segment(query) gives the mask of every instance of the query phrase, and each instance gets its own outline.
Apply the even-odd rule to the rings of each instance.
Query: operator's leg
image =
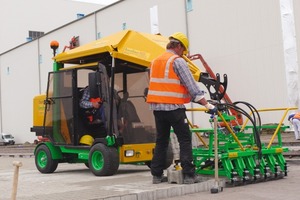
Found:
[[[173,117],[169,120],[171,120],[171,124],[178,139],[179,145],[180,143],[180,160],[184,176],[194,177],[195,175],[195,165],[193,164],[192,149],[191,135],[185,111],[185,109],[178,109],[174,111],[173,112]]]
[[[300,120],[297,119],[293,119],[294,130],[295,138],[296,140],[300,139]]]
[[[97,109],[95,109],[94,113],[95,111],[93,118],[94,116],[94,121],[95,119],[99,119],[101,122],[105,122],[105,106],[107,105],[101,105],[101,107]]]
[[[171,127],[167,117],[166,117],[170,111],[154,111],[157,133],[156,144],[154,152],[154,155],[151,162],[151,174],[154,176],[158,176],[158,177],[163,175],[163,172],[167,158],[167,153],[169,141],[170,133],[170,129]]]

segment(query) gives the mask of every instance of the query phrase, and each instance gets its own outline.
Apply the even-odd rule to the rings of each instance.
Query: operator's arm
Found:
[[[79,104],[81,108],[86,108],[84,109],[93,108],[99,108],[100,106],[100,104],[96,102],[90,102],[90,95],[87,87],[83,92],[83,94]]]
[[[189,92],[189,93],[191,96],[192,101],[200,104],[204,106],[208,109],[213,109],[214,106],[210,105],[204,97],[204,91],[200,89],[200,88],[197,84],[192,75],[185,60],[182,58],[176,58],[174,61],[174,70],[180,79],[181,83],[186,87]]]
[[[89,89],[85,89],[83,93],[82,99],[80,101],[80,107],[85,109],[92,108],[93,108],[93,106],[92,102],[89,101],[90,97],[88,90]]]

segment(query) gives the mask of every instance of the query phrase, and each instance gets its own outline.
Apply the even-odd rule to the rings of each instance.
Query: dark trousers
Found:
[[[191,135],[185,111],[185,109],[178,109],[171,111],[154,111],[157,133],[156,144],[153,158],[151,162],[151,174],[154,176],[161,176],[165,168],[165,164],[167,156],[167,151],[169,143],[170,137],[170,132],[172,126],[177,137],[180,147],[180,160],[182,169],[184,175],[194,176],[195,172],[195,166],[193,163],[192,148]]]

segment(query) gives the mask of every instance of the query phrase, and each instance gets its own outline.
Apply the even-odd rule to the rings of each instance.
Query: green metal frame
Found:
[[[269,148],[262,144],[261,151],[259,151],[254,139],[254,133],[242,131],[238,132],[228,131],[226,127],[217,129],[218,140],[218,155],[219,159],[218,163],[218,175],[221,176],[226,177],[230,183],[235,184],[249,182],[254,182],[271,178],[281,178],[287,175],[287,165],[282,153],[288,151],[288,148],[283,148],[282,145],[281,131],[283,131],[289,126],[283,126],[283,124],[277,134],[278,144],[270,147]],[[194,133],[204,132],[209,133],[208,144],[206,148],[205,145],[193,148],[193,153],[194,163],[196,167],[196,173],[199,174],[211,175],[215,174],[214,161],[215,156],[214,143],[214,129],[191,128],[191,132]],[[262,128],[276,129],[276,125],[272,126],[262,126]],[[255,127],[247,126],[246,128],[253,131]],[[223,118],[219,114],[218,121]],[[225,115],[222,121],[228,121],[224,120]],[[229,122],[232,118],[228,119]]]
[[[41,145],[46,145],[49,149],[51,153],[51,158],[55,160],[60,160],[60,162],[65,162],[64,159],[64,154],[70,154],[77,155],[73,157],[73,159],[68,158],[67,162],[71,163],[83,163],[87,162],[89,157],[89,153],[90,149],[88,148],[72,148],[65,145],[55,145],[51,142],[43,142],[45,143],[40,143],[35,149],[35,150]]]

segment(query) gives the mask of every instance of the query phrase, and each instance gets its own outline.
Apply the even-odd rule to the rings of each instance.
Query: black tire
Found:
[[[89,166],[89,163],[84,163],[87,168],[91,168]]]
[[[97,176],[108,176],[113,175],[118,171],[119,165],[119,155],[117,149],[113,147],[109,147],[101,143],[96,143],[91,149],[89,155],[89,167],[93,174]]]
[[[166,169],[170,167],[173,163],[174,156],[173,154],[173,150],[170,142],[169,144],[167,154],[167,158],[166,160],[164,169]],[[150,169],[151,167],[151,161],[148,161],[144,163],[147,165]]]
[[[52,159],[51,153],[49,149],[46,145],[41,145],[37,147],[35,154],[35,164],[37,169],[42,173],[53,173],[57,168],[58,164],[58,160],[56,160]]]

